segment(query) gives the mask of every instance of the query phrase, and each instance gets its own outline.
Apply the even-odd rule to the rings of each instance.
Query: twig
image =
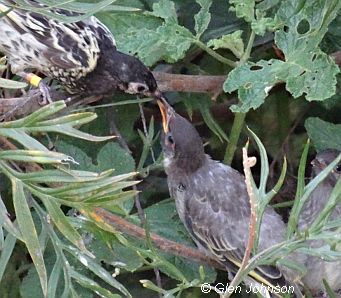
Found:
[[[255,157],[248,157],[246,147],[243,147],[243,165],[245,177],[245,181],[249,197],[250,205],[250,214],[249,231],[249,235],[247,244],[241,265],[233,280],[230,283],[229,287],[233,289],[240,283],[240,280],[245,272],[244,271],[250,259],[252,249],[254,244],[256,233],[257,214],[256,213],[257,207],[252,186],[251,179],[252,176],[251,169],[256,163]],[[222,295],[222,298],[226,298],[231,296],[231,292],[227,291]]]
[[[119,145],[129,153],[131,153],[131,151],[127,143],[123,137],[118,129],[116,124],[114,114],[115,116],[115,107],[111,106],[113,107],[109,107],[108,112],[107,117],[109,116],[108,114],[111,114],[111,116],[109,119],[110,130],[110,134],[116,136],[118,141]]]
[[[170,91],[183,92],[206,93],[215,93],[222,89],[223,84],[227,77],[226,75],[217,76],[203,75],[192,75],[174,74],[162,72],[158,72],[154,71],[153,74],[161,91],[164,92]]]
[[[150,236],[153,243],[156,247],[163,251],[178,255],[178,256],[186,258],[196,262],[223,270],[227,269],[219,263],[215,258],[208,256],[198,250],[175,242],[167,239],[158,235],[154,233],[151,233]],[[101,225],[108,225],[110,230],[113,228],[118,231],[137,238],[142,239],[146,239],[146,234],[144,229],[132,223],[131,223],[119,216],[111,213],[102,208],[96,207],[92,211],[86,210],[81,210],[81,213],[97,222]]]
[[[143,107],[141,103],[139,103],[139,110],[143,127],[143,130],[147,141],[149,141],[147,126],[146,123],[146,119],[144,114]],[[148,143],[148,144],[150,151],[153,162],[154,164],[156,160],[155,157],[155,155],[152,146],[153,145],[149,142]]]

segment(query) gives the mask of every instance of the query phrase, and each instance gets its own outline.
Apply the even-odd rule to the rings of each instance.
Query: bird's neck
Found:
[[[190,156],[178,156],[174,158],[165,157],[164,162],[165,169],[167,174],[170,175],[182,175],[180,176],[186,175],[186,176],[190,175],[195,172],[203,166],[204,166],[207,161],[208,158],[206,154],[202,154],[204,155]]]

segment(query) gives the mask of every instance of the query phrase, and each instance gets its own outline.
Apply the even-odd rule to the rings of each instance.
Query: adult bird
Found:
[[[339,291],[338,297],[341,297],[341,260],[331,262],[325,261],[320,258],[313,256],[308,256],[305,263],[307,270],[307,274],[302,278],[302,282],[315,296],[319,296],[324,292],[323,279],[325,279],[334,291]],[[332,171],[315,189],[308,200],[304,205],[300,213],[298,224],[298,229],[302,232],[309,227],[321,212],[326,205],[333,189],[341,175],[341,163],[339,163]],[[318,153],[312,163],[312,177],[316,176],[338,157],[341,152],[337,150],[328,149]],[[332,220],[341,219],[341,203],[338,203],[328,219]],[[310,247],[319,248],[326,244],[323,241],[315,240],[310,242]]]
[[[240,173],[229,166],[213,160],[205,154],[202,141],[197,131],[190,122],[175,112],[173,108],[164,100],[158,102],[162,117],[163,133],[161,142],[164,155],[164,165],[167,176],[169,190],[171,197],[175,199],[176,208],[179,216],[198,248],[214,256],[223,264],[230,262],[237,264],[241,262],[247,245],[250,215],[250,206],[244,178]],[[279,243],[285,239],[286,226],[279,215],[269,206],[264,213],[260,230],[258,251],[262,251],[274,245]],[[279,269],[273,266],[259,266],[259,270],[262,274],[271,279],[279,279],[283,272],[287,279],[293,280],[297,275],[286,267]]]
[[[31,84],[39,88],[43,95],[43,104],[51,100],[46,84],[37,76],[28,72],[34,69],[51,78],[58,80],[71,94],[94,95],[106,95],[116,91],[121,91],[133,94],[139,94],[147,96],[161,97],[156,82],[150,70],[140,61],[134,57],[123,53],[117,50],[115,40],[112,34],[106,26],[93,16],[83,20],[71,23],[64,23],[38,13],[17,8],[16,1],[8,0],[2,0],[0,4],[0,12],[4,14],[0,19],[0,51],[8,57],[12,72],[27,79]],[[77,16],[80,14],[56,8],[51,8],[50,12],[56,15],[64,16]],[[27,4],[38,10],[47,7],[37,1],[31,0],[26,0]]]

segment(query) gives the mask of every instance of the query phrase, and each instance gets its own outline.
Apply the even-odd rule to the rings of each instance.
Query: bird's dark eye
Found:
[[[173,145],[174,144],[174,140],[172,136],[170,135],[168,135],[167,138],[168,143],[172,144]]]
[[[138,92],[142,92],[146,90],[145,86],[139,85],[141,86],[138,86],[137,90]]]
[[[335,168],[335,170],[337,173],[341,173],[341,164],[338,164]]]
[[[180,183],[177,188],[178,191],[181,192],[185,191],[186,188],[184,184]]]

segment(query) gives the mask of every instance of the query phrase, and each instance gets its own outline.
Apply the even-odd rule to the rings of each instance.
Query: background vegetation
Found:
[[[200,284],[204,282],[227,281],[226,272],[214,270],[209,259],[204,266],[192,260],[201,258],[183,247],[195,247],[178,218],[173,202],[169,198],[159,142],[160,118],[156,104],[147,99],[145,103],[128,95],[116,94],[95,105],[66,108],[61,100],[17,120],[0,123],[0,259],[0,297],[91,297],[95,296],[112,297],[124,296],[155,297],[160,293],[168,296],[201,297]],[[66,2],[40,0],[46,5],[85,13],[84,17],[94,14],[110,28],[116,38],[118,49],[137,56],[154,70],[161,88],[179,113],[190,119],[202,136],[207,152],[215,159],[223,161],[242,171],[241,148],[251,134],[246,130],[245,123],[258,135],[257,146],[250,145],[248,154],[262,157],[253,170],[254,179],[260,184],[256,199],[266,204],[271,197],[265,192],[282,179],[283,156],[287,157],[287,173],[281,190],[271,202],[287,220],[295,197],[295,217],[299,211],[298,202],[302,201],[333,167],[328,168],[322,175],[304,187],[305,164],[317,151],[329,148],[341,149],[341,113],[339,65],[341,61],[340,0],[243,1],[239,0],[153,1],[146,0]],[[319,252],[310,250],[294,232],[296,226],[290,225],[288,240],[273,256],[270,252],[262,261],[273,262],[291,249],[298,248],[332,259],[341,257],[332,244]],[[21,95],[22,84],[7,71],[6,61],[2,58],[1,72],[2,102]],[[331,227],[340,227],[340,223],[328,226],[319,219],[305,237],[323,238]],[[341,186],[338,182],[328,207],[338,203]],[[190,77],[162,76],[160,72],[196,76]],[[27,10],[33,9],[24,1],[17,1],[18,5]],[[119,140],[108,137],[115,131],[123,135]],[[306,143],[309,137],[313,146],[309,154]],[[336,241],[341,237],[336,232],[328,235]],[[59,18],[46,10],[41,10],[49,17]],[[176,252],[191,257],[186,259],[171,252]],[[81,17],[63,18],[73,22]],[[99,104],[105,103],[111,107],[102,108]],[[164,238],[180,243],[167,242]],[[155,234],[164,237],[157,240]]]

